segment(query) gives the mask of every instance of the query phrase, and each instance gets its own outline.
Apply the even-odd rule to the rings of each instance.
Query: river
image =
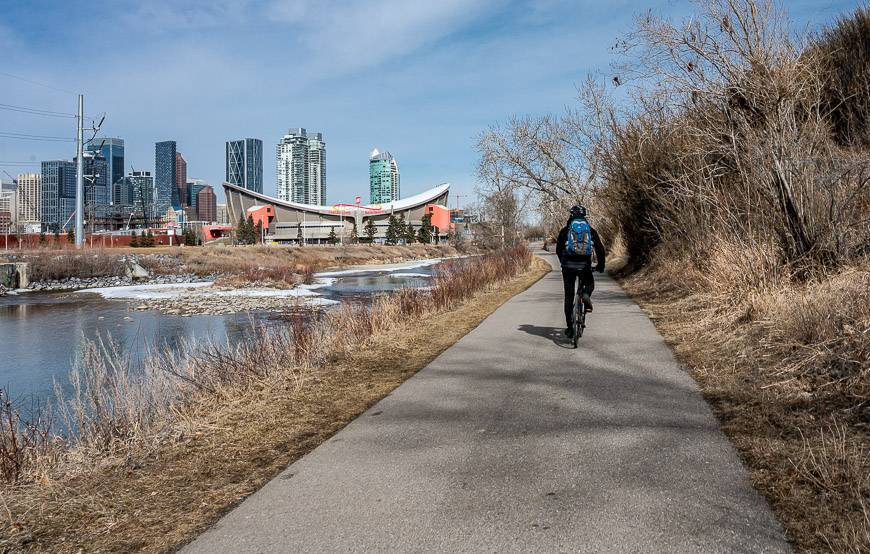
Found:
[[[236,341],[264,326],[285,324],[286,320],[280,311],[254,311],[223,315],[178,316],[161,313],[155,310],[135,310],[146,291],[131,295],[119,290],[103,289],[105,295],[89,291],[42,293],[21,293],[0,298],[0,387],[7,389],[14,401],[27,404],[30,399],[44,400],[52,397],[55,379],[65,390],[68,385],[68,375],[84,338],[112,337],[134,360],[140,360],[156,345],[182,349],[192,340]],[[387,266],[369,266],[319,274],[308,300],[320,300],[319,305],[341,301],[368,301],[372,296],[405,287],[425,287],[431,285],[431,276],[438,260],[427,260]]]

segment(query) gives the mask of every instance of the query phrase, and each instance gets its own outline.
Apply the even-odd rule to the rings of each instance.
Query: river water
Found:
[[[13,399],[20,401],[52,398],[55,379],[65,389],[68,384],[68,374],[78,354],[83,338],[110,337],[136,360],[140,360],[156,345],[182,349],[193,340],[236,341],[265,326],[286,324],[286,320],[280,312],[256,311],[224,315],[179,316],[163,314],[154,310],[134,310],[143,297],[125,298],[116,290],[104,296],[89,292],[23,293],[0,298],[0,387],[7,389]],[[404,287],[425,287],[431,285],[431,277],[437,259],[411,263],[317,274],[316,298],[322,304],[332,301],[369,301],[375,294],[385,293]]]

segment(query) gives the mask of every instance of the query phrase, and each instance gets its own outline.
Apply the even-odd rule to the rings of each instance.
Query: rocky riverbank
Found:
[[[64,279],[33,282],[28,290],[50,292],[96,288],[116,287],[145,284],[181,284],[213,280],[214,276],[210,278],[204,278],[191,273],[174,275],[157,275],[145,278],[135,279],[129,276],[115,276],[84,278],[72,277]]]
[[[158,298],[141,300],[132,309],[139,310],[157,310],[164,314],[181,316],[204,315],[221,315],[252,311],[295,312],[293,311],[316,309],[335,304],[335,301],[319,297],[308,289],[298,288],[285,290],[264,288],[244,289],[216,289],[209,287],[169,298]]]

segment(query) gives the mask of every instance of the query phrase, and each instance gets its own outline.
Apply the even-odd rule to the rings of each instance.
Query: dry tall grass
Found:
[[[69,251],[34,250],[11,254],[10,259],[29,263],[29,280],[34,281],[61,280],[71,277],[83,278],[117,276],[123,276],[125,272],[124,254],[107,250]]]
[[[59,401],[57,411],[64,428],[76,431],[64,437],[53,436],[50,429],[43,429],[42,450],[15,458],[15,466],[1,465],[6,485],[42,478],[55,479],[98,464],[135,455],[184,434],[186,422],[197,413],[232,399],[243,389],[268,382],[272,386],[296,388],[304,386],[313,369],[363,350],[371,339],[429,315],[457,306],[472,294],[524,272],[531,263],[531,253],[522,245],[513,249],[452,261],[440,269],[430,290],[407,289],[377,298],[371,306],[347,303],[316,318],[296,317],[286,326],[261,330],[250,338],[228,345],[213,343],[190,345],[180,352],[160,351],[146,358],[142,368],[134,367],[127,355],[116,348],[111,341],[87,342],[70,376],[73,392],[70,398]],[[8,404],[2,413],[12,423],[0,426],[0,454],[9,450],[5,445],[27,442],[32,424],[21,419]]]

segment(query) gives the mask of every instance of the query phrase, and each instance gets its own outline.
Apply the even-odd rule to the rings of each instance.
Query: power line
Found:
[[[0,131],[0,137],[5,138],[28,140],[64,142],[74,142],[75,139],[65,137],[53,136],[36,135],[21,133],[8,132]]]
[[[20,80],[34,85],[40,86],[62,92],[70,94],[77,94],[75,92],[44,83],[32,80],[22,77],[6,72],[0,71],[0,75],[5,75],[5,76]]]
[[[32,135],[29,133],[15,133],[8,131],[0,131],[0,135],[5,135],[9,138],[19,138],[39,140],[59,140],[63,141],[76,140],[68,137],[58,137],[50,135]]]
[[[31,108],[0,103],[0,110],[4,110],[28,114],[33,115],[37,115],[53,117],[72,118],[76,118],[75,114],[66,113],[40,109],[35,108]]]

